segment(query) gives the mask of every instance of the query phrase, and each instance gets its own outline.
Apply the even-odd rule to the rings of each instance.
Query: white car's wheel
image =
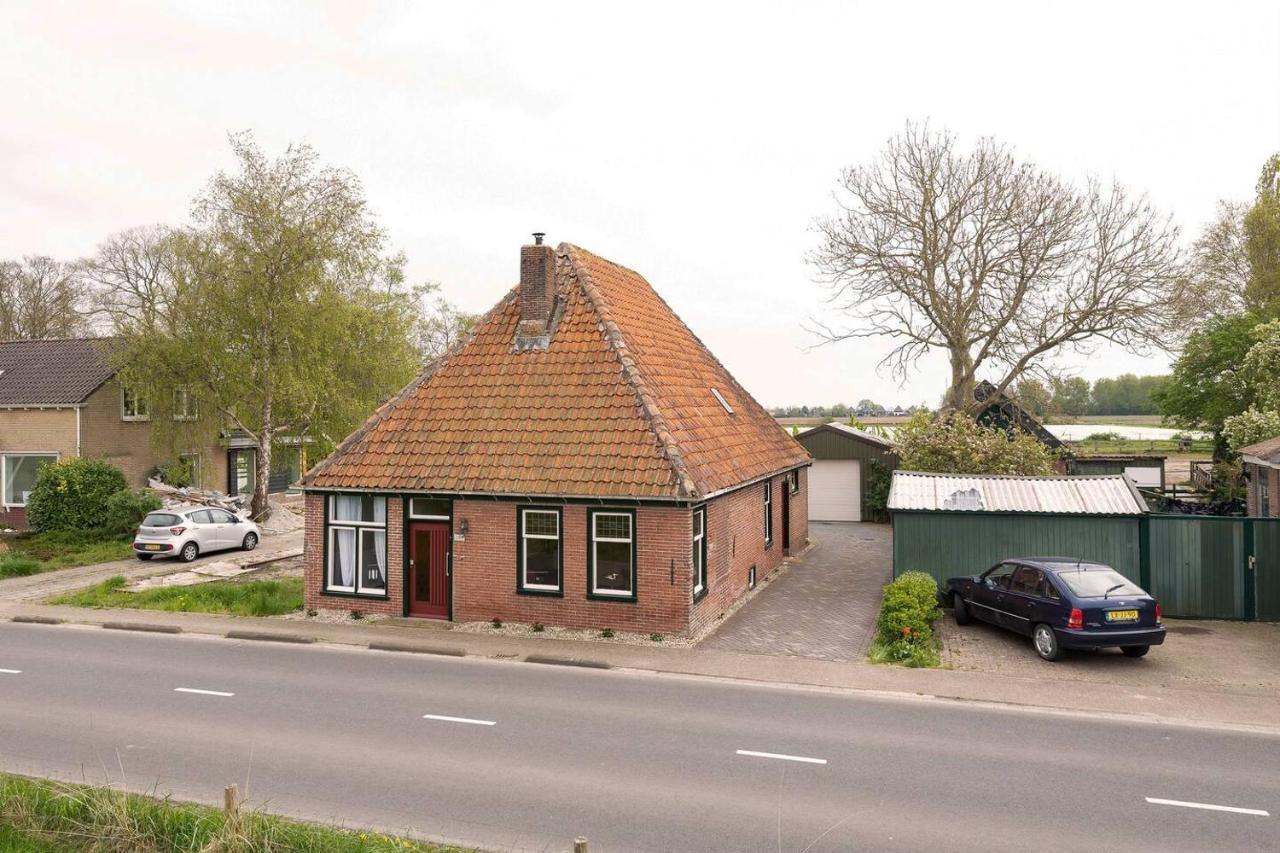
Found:
[[[199,555],[199,546],[194,542],[187,542],[182,548],[179,554],[180,558],[183,562],[193,562]]]
[[[252,551],[258,546],[258,535],[249,531],[245,536],[242,542],[242,549],[246,551]]]

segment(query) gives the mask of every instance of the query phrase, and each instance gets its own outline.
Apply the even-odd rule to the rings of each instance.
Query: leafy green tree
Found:
[[[1256,315],[1245,313],[1215,320],[1205,330],[1190,335],[1181,354],[1174,364],[1171,376],[1153,392],[1153,398],[1166,417],[1183,427],[1205,429],[1221,433],[1226,418],[1243,412],[1257,402],[1256,389],[1247,379],[1244,369],[1245,358],[1256,341],[1253,331],[1259,320]]]
[[[194,227],[167,236],[172,272],[161,305],[134,321],[125,316],[116,331],[123,344],[113,358],[124,383],[149,399],[153,423],[164,430],[215,431],[229,424],[245,432],[258,451],[252,512],[259,516],[265,513],[273,447],[282,436],[306,435],[329,447],[359,425],[388,395],[408,382],[420,369],[414,333],[418,316],[415,292],[404,285],[403,256],[388,253],[386,234],[371,215],[359,180],[347,170],[321,166],[310,146],[290,146],[279,159],[267,158],[247,133],[230,138],[239,169],[216,174],[193,205]],[[179,411],[199,413],[194,423],[173,417]]]
[[[1244,246],[1250,274],[1246,292],[1246,302],[1255,309],[1273,311],[1280,307],[1280,154],[1276,154],[1265,164],[1258,182],[1256,200],[1243,218]]]
[[[1150,395],[1162,382],[1165,377],[1155,376],[1138,376],[1128,372],[1117,377],[1100,379],[1095,382],[1092,391],[1093,404],[1092,412],[1097,414],[1114,415],[1151,414],[1158,412],[1158,408]]]
[[[1044,416],[1054,411],[1053,394],[1041,380],[1031,377],[1023,377],[1013,387],[1012,396],[1021,406],[1038,417]]]
[[[1052,396],[1054,409],[1067,415],[1078,416],[1088,414],[1092,408],[1092,394],[1091,387],[1088,381],[1081,377],[1069,377],[1064,379],[1055,377],[1051,381]]]
[[[1011,433],[978,424],[972,417],[959,413],[935,416],[920,411],[898,427],[895,433],[896,448],[903,470],[964,474],[1048,475],[1054,474],[1056,457],[1050,449],[1030,435],[1017,430]]]
[[[885,414],[887,410],[881,405],[872,400],[864,398],[857,403],[856,408],[858,411],[863,412],[868,415],[879,416]]]

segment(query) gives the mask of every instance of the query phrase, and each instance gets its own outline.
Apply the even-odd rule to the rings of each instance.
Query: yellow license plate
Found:
[[[1107,622],[1132,622],[1138,620],[1139,614],[1137,610],[1113,610],[1106,612],[1105,617]]]
[[[144,544],[144,550],[151,551],[161,551],[161,546],[157,544]]]

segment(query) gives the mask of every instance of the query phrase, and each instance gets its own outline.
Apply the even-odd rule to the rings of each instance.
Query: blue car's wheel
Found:
[[[953,593],[953,610],[956,623],[960,625],[966,625],[972,620],[966,604],[959,592]]]
[[[1055,661],[1061,658],[1062,650],[1055,632],[1049,625],[1041,623],[1036,625],[1033,630],[1033,644],[1038,655],[1046,661]]]

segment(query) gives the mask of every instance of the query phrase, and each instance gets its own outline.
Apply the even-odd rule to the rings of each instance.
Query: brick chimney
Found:
[[[534,245],[521,246],[520,259],[520,321],[517,334],[519,339],[534,339],[546,336],[555,301],[555,255],[553,247],[543,244],[544,232],[534,232]]]

